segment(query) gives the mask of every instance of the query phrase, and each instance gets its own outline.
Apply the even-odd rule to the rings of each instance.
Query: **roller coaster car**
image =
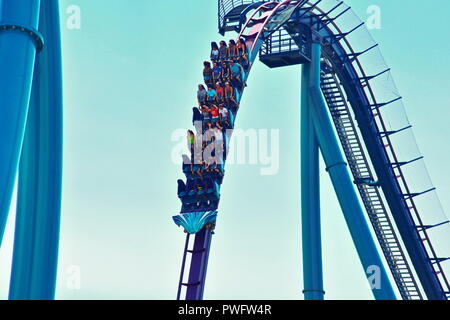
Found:
[[[205,184],[205,188],[208,200],[218,200],[220,196],[219,191],[219,184],[211,178],[206,178]]]
[[[210,222],[212,223],[207,223],[205,226],[205,228],[212,231],[215,230],[216,224],[216,222]]]
[[[218,198],[217,200],[209,200],[206,202],[201,203],[200,208],[201,206],[202,210],[209,211],[213,211],[218,209],[219,202]]]
[[[179,198],[183,197],[186,193],[186,185],[183,180],[179,179],[177,180],[178,186],[177,193]]]
[[[236,111],[230,110],[228,110],[228,121],[229,125],[227,129],[233,129],[234,127],[235,119],[235,115]],[[224,133],[225,135],[225,132]]]
[[[215,171],[210,172],[203,170],[203,177],[210,177],[217,181],[220,185],[222,182],[223,177],[224,173],[224,168],[223,164],[220,164],[216,166],[219,170],[219,172]],[[199,175],[196,174],[192,172],[190,164],[184,164],[183,162],[182,169],[183,167],[183,172],[188,180],[194,180],[199,178]],[[216,165],[214,165],[210,168],[215,168]]]
[[[188,179],[186,185],[182,180],[178,180],[178,197],[186,204],[198,203],[206,201],[217,201],[220,197],[220,191],[219,184],[211,178],[205,178],[203,179],[198,178],[194,179]]]
[[[181,214],[204,211],[213,211],[218,209],[219,200],[215,200],[211,201],[207,200],[209,201],[204,201],[193,203],[184,203],[182,206]]]
[[[197,185],[194,179],[188,179],[186,185],[182,180],[178,180],[178,197],[184,202],[190,202],[194,201],[195,203],[196,199],[195,198]]]
[[[230,79],[230,84],[232,85],[235,90],[236,91],[240,94],[242,91],[244,87],[242,79],[242,74],[241,76],[241,81],[232,79],[231,81]],[[236,92],[235,95],[236,97]]]
[[[205,177],[211,177],[213,178],[221,184],[222,179],[224,174],[224,164],[219,164],[215,165],[215,164],[209,167],[212,169],[218,169],[219,171],[220,172],[215,171],[209,172],[205,172]]]
[[[192,166],[192,164],[191,160],[187,155],[183,155],[183,157],[182,170],[185,175],[187,179],[194,179],[198,177],[199,176],[191,171],[196,168]]]
[[[223,173],[211,172],[205,172],[204,174],[204,178],[207,179],[211,179],[215,182],[220,186],[222,184],[223,178]]]
[[[182,156],[183,161],[182,165],[182,169],[185,174],[186,172],[191,170],[191,160],[188,155],[184,154]]]
[[[193,173],[192,173],[191,169],[191,165],[190,164],[188,165],[183,164],[183,172],[185,175],[187,179],[192,179],[196,177],[198,177],[198,175],[197,175]]]
[[[194,107],[192,108],[193,112],[193,116],[192,121],[194,125],[195,123],[196,122],[202,122],[203,118],[202,114],[201,114],[199,109],[196,107]]]

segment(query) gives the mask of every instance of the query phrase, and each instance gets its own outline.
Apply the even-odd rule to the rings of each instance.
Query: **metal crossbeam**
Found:
[[[397,133],[402,132],[411,128],[412,128],[412,125],[409,125],[405,127],[397,130],[386,131],[378,133],[380,134],[380,136],[384,137],[392,135]]]
[[[323,1],[321,0],[319,0],[313,4],[309,7],[308,8],[304,8],[305,12],[303,12],[300,16],[296,17],[295,17],[297,21],[311,11],[315,8],[316,8],[319,3]]]
[[[321,20],[323,21],[323,25],[320,26],[319,29],[320,30],[326,26],[330,23],[334,21],[344,14],[350,10],[351,10],[351,7],[348,7],[340,13],[334,17],[333,18],[325,19]]]
[[[390,71],[391,69],[389,68],[385,70],[381,72],[380,72],[377,74],[370,76],[360,77],[356,79],[361,82],[364,86],[363,82],[366,83],[371,80],[380,76]]]
[[[429,260],[433,263],[433,264],[438,263],[444,262],[450,260],[450,257],[445,257],[447,258],[433,258]]]
[[[357,58],[365,53],[366,53],[379,46],[376,44],[366,49],[366,50],[354,53],[349,53],[344,56],[342,64],[350,63],[354,62]]]
[[[434,228],[450,223],[450,221],[447,221],[433,225],[425,225],[417,226],[417,228],[419,231],[426,230]]]
[[[338,42],[352,33],[358,29],[366,23],[363,22],[361,23],[349,31],[347,32],[335,34],[331,37],[324,37],[327,41],[331,43],[334,42]]]
[[[396,167],[401,167],[406,165],[409,164],[413,163],[420,160],[425,159],[423,158],[425,157],[421,156],[419,157],[418,157],[412,160],[408,161],[399,162],[395,162],[391,163],[391,166]]]
[[[404,194],[405,199],[409,199],[414,198],[421,195],[431,192],[437,189],[434,187],[432,188],[431,188],[425,191],[418,193],[414,193]]]
[[[372,109],[373,110],[380,108],[395,102],[401,100],[402,98],[403,97],[399,97],[397,98],[396,98],[387,102],[374,104],[370,105],[370,106]]]

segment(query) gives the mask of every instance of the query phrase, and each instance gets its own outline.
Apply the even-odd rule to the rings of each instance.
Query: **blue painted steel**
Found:
[[[404,243],[407,249],[416,272],[429,299],[445,299],[445,291],[439,281],[438,276],[418,232],[397,181],[392,167],[398,165],[397,163],[391,164],[384,148],[374,121],[371,107],[382,107],[385,103],[371,105],[366,96],[357,72],[350,62],[357,58],[355,54],[347,53],[339,41],[345,37],[347,33],[340,33],[334,34],[327,26],[331,21],[327,15],[316,16],[322,20],[322,25],[317,27],[321,35],[330,39],[326,50],[327,56],[333,64],[334,69],[338,75],[351,103],[359,127],[376,173]],[[303,13],[294,17],[298,20],[304,16],[315,16],[310,9],[316,6],[320,0],[307,7]],[[309,23],[315,23],[318,19],[312,18]],[[363,25],[362,23],[349,32]],[[256,54],[249,56],[254,59]],[[343,11],[348,12],[349,8]],[[258,42],[257,47],[262,43]]]
[[[0,244],[2,239],[9,211],[24,135],[32,82],[36,53],[36,46],[34,38],[27,33],[11,30],[0,31],[0,68],[1,72],[0,83],[0,185]],[[37,29],[40,9],[40,0],[10,0],[1,2],[0,15],[0,22],[6,22],[26,26],[31,29]]]
[[[310,73],[310,66],[305,64],[302,68],[301,97],[301,206],[302,228],[302,242],[303,264],[304,294],[305,300],[324,300],[323,275],[321,233],[320,200],[319,157],[319,148],[312,121],[309,89]]]
[[[312,58],[310,80],[310,90],[312,106],[312,114],[315,130],[322,154],[324,159],[345,218],[362,264],[367,273],[374,268],[379,271],[378,275],[379,285],[372,285],[372,291],[376,300],[395,300],[396,296],[374,241],[372,237],[360,203],[340,149],[320,88],[320,76],[321,44],[315,40],[312,46]]]
[[[192,256],[191,265],[187,287],[186,300],[202,300],[204,291],[207,269],[209,255],[212,235],[212,231],[209,229],[203,228],[200,232],[195,235],[195,238]]]
[[[218,0],[218,14],[219,32],[223,37],[226,31],[232,29],[236,29],[232,31],[239,31],[242,26],[246,21],[245,21],[247,13],[253,9],[257,8],[268,0],[257,1],[259,0]],[[234,26],[233,28],[229,28],[228,23],[237,23],[239,20],[239,24]],[[239,16],[239,18],[236,17]]]
[[[374,135],[373,123],[367,118],[364,109],[359,107],[355,114],[369,154],[378,177],[379,183],[381,186],[395,221],[397,227],[415,270],[428,299],[433,300],[446,300],[445,292],[441,285],[418,232],[416,225],[410,213],[393,171],[389,164],[384,149],[376,135]],[[360,101],[352,100],[353,111],[360,103]]]
[[[178,215],[173,217],[173,219],[176,225],[181,226],[190,234],[195,234],[199,232],[207,223],[215,222],[217,218],[217,211],[210,211],[204,212],[192,212]]]
[[[403,196],[393,168],[398,164],[390,162],[386,150],[380,137],[380,133],[375,123],[371,105],[366,96],[364,87],[355,79],[358,79],[358,74],[353,65],[343,62],[345,55],[345,51],[337,41],[331,40],[333,44],[327,54],[340,78],[341,82],[345,89],[354,112],[359,128],[372,163],[377,174],[377,176],[403,242],[422,286],[429,300],[446,300],[446,296],[444,290],[434,269],[433,264],[420,236],[416,225]]]
[[[33,28],[17,24],[18,23],[11,23],[3,22],[4,21],[0,22],[0,32],[10,31],[19,32],[25,33],[35,41],[35,45],[37,50],[37,52],[39,52],[43,49],[44,45],[44,38],[41,33],[37,30]]]
[[[188,288],[186,296],[186,300],[198,300],[203,298],[204,280],[206,276],[206,267],[208,262],[208,258],[211,239],[211,230],[205,228],[196,234],[195,239],[195,245],[200,249],[203,245],[202,254],[197,253],[193,254],[190,269],[189,283],[187,284]],[[256,39],[253,48],[249,53],[248,58],[250,65],[243,76],[244,82],[247,80],[251,67],[255,60],[261,47],[264,42],[264,40],[260,38]],[[294,10],[294,9],[288,11],[272,17],[273,21],[270,25],[270,29],[266,30],[267,35],[273,30],[279,27],[287,21]],[[243,89],[241,90],[235,90],[237,103],[239,103],[242,97]],[[229,136],[225,136],[225,145],[228,145]],[[298,2],[296,6],[301,5]],[[193,250],[196,252],[199,250]]]
[[[179,283],[177,294],[177,300],[180,300],[181,296],[182,283],[185,269],[186,264],[186,260],[188,251],[188,247],[190,238],[190,234],[188,233],[186,236],[184,251],[183,256],[181,269]]]
[[[62,160],[62,82],[60,34],[58,0],[47,0],[42,2],[39,29],[43,34],[46,40],[46,47],[37,57],[27,125],[20,163],[16,223],[13,260],[9,295],[9,299],[54,299],[57,270],[61,200]]]

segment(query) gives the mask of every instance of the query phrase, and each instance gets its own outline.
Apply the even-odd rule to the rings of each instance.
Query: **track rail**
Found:
[[[330,40],[324,50],[328,55],[348,96],[354,112],[373,165],[380,181],[386,198],[400,234],[420,280],[423,288],[429,299],[448,299],[450,295],[450,286],[435,250],[427,233],[427,226],[423,223],[404,174],[390,138],[380,108],[383,104],[378,103],[375,93],[371,86],[370,79],[366,74],[363,65],[358,58],[361,53],[355,52],[346,36],[350,32],[344,33],[333,18],[319,8],[315,7],[316,12],[311,13],[318,17],[320,28],[325,35]],[[330,30],[331,25],[336,31]]]
[[[387,262],[400,293],[404,300],[421,300],[422,296],[414,275],[405,255],[400,241],[398,238],[373,173],[371,169],[354,121],[345,95],[340,85],[336,74],[328,68],[323,68],[328,71],[322,71],[321,84],[321,88],[328,106],[342,146],[361,198],[376,236]]]
[[[201,300],[203,297],[209,254],[213,231],[215,223],[207,225],[194,235],[187,234],[185,246],[183,254],[181,273],[178,288],[177,299],[181,299],[182,292],[182,288],[186,286],[186,300]],[[253,63],[265,38],[278,27],[280,27],[289,16],[284,17],[276,23],[269,25],[272,19],[276,19],[279,13],[291,7],[287,5],[293,5],[298,6],[307,0],[292,0],[284,3],[274,2],[265,3],[256,9],[254,13],[248,20],[238,38],[245,37],[249,51],[249,66],[243,75],[244,82],[248,77]],[[190,213],[194,211],[199,211],[216,210],[219,202],[219,199],[212,207],[199,206],[193,210],[186,208],[183,202],[181,213]],[[240,90],[235,90],[236,101],[239,105],[245,87],[244,85]],[[193,250],[189,249],[189,244],[192,237],[195,237]],[[230,136],[224,135],[226,145],[231,138],[231,133]],[[188,271],[189,270],[188,282],[184,282],[185,275]],[[219,187],[223,180],[218,181]],[[190,254],[190,263],[187,261]],[[235,116],[233,116],[233,126],[234,124]],[[226,157],[224,157],[224,162],[226,161]]]
[[[317,6],[322,0],[311,2],[305,1],[264,1],[254,12],[242,28],[238,38],[244,38],[250,51],[249,56],[250,66],[242,78],[246,80],[261,47],[266,39],[292,17],[299,23],[311,24],[324,39],[324,54],[330,62],[334,72],[322,77],[322,91],[327,102],[344,151],[346,155],[361,197],[385,257],[401,294],[404,299],[421,299],[422,295],[390,218],[385,202],[387,203],[398,230],[424,291],[429,299],[448,299],[450,295],[450,286],[435,250],[427,232],[428,226],[424,225],[396,153],[380,109],[383,104],[378,103],[376,95],[362,64],[358,57],[361,53],[355,52],[346,36],[358,27],[348,32],[343,32],[335,20],[349,9],[348,8],[331,18],[330,13],[340,6],[342,2],[327,12]],[[243,90],[236,92],[237,102],[242,98]],[[293,8],[297,9],[297,15],[291,14],[288,10]],[[204,267],[204,273],[199,276],[204,282],[206,271]],[[355,119],[350,116],[350,106],[353,112]],[[378,181],[374,181],[375,175],[371,168],[375,171]],[[383,190],[384,200],[378,187]],[[359,128],[359,135],[356,129],[356,122]],[[363,150],[367,150],[368,158]],[[204,255],[208,256],[209,250]]]

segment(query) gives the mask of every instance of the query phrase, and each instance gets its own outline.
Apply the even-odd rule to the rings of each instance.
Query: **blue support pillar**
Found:
[[[301,200],[302,234],[303,269],[304,289],[303,291],[305,300],[324,300],[321,234],[320,201],[319,160],[319,149],[312,121],[309,89],[310,69],[310,65],[303,65],[302,69],[301,106]]]
[[[37,30],[40,5],[40,0],[5,0],[0,2],[0,68],[1,72],[0,77],[0,171],[0,244],[2,239],[9,211],[24,135],[32,84],[33,72],[38,44],[38,34],[32,31]]]
[[[310,65],[310,81],[311,113],[318,142],[325,162],[346,221],[356,248],[360,259],[366,273],[374,272],[369,280],[374,297],[378,300],[396,300],[395,294],[369,228],[361,205],[359,201],[351,178],[337,140],[320,87],[320,76],[321,48],[320,39],[314,39],[314,43],[312,45],[312,61]],[[314,38],[318,36],[313,35]]]
[[[30,299],[47,300],[54,299],[56,282],[58,255],[61,199],[62,161],[62,80],[60,34],[58,0],[47,0],[42,2],[39,29],[46,39],[46,44],[44,49],[37,58],[26,130],[23,146],[19,171],[18,193],[15,238],[9,297],[11,299]]]

